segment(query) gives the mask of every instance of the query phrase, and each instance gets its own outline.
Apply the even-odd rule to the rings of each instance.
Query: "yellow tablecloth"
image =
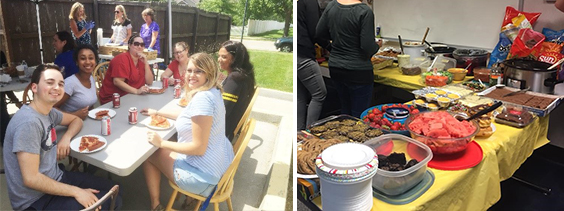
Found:
[[[426,87],[423,81],[421,81],[421,75],[415,75],[411,76],[402,74],[397,64],[393,64],[393,65],[383,69],[378,70],[374,69],[373,71],[374,75],[374,82],[403,89],[409,91],[420,89]],[[472,80],[474,76],[466,76],[464,81]],[[326,62],[319,64],[324,67],[328,67],[328,63]],[[460,83],[463,81],[453,81],[453,83]]]
[[[471,211],[478,210],[486,210],[501,198],[500,182],[509,178],[532,153],[534,149],[538,148],[548,143],[547,135],[549,119],[549,116],[537,118],[537,119],[527,127],[520,129],[509,126],[499,124],[495,124],[496,130],[494,134],[488,138],[476,138],[476,142],[480,145],[484,153],[482,162],[473,168],[455,171],[446,171],[429,168],[435,174],[435,179],[434,183],[426,192],[413,202],[403,205],[392,205],[374,198],[373,210],[467,210]],[[321,197],[313,198],[313,203],[320,206],[321,202]]]

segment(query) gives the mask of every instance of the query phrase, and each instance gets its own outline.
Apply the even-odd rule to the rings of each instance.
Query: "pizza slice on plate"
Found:
[[[79,151],[82,152],[86,151],[87,150],[90,152],[104,146],[105,142],[100,141],[97,137],[89,136],[83,136],[81,139],[81,141],[79,147]]]
[[[165,117],[158,115],[152,115],[151,117],[151,121],[149,125],[162,128],[168,128],[170,127],[170,123],[169,122]]]
[[[149,91],[150,94],[159,94],[164,93],[165,89],[162,89],[150,88]]]
[[[109,112],[109,110],[101,110],[95,113],[95,119],[101,119],[105,116],[106,116],[110,117]]]
[[[180,99],[179,104],[180,106],[185,107],[187,106],[188,102],[187,98],[184,97]]]

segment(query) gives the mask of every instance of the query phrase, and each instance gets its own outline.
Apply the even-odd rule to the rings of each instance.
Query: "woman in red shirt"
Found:
[[[100,97],[100,103],[103,104],[110,102],[113,98],[113,93],[119,93],[121,97],[129,93],[136,94],[144,94],[148,92],[149,88],[145,84],[151,85],[153,82],[153,73],[147,62],[146,56],[143,52],[144,46],[143,40],[138,34],[130,38],[128,42],[128,51],[118,55],[111,60],[103,81],[102,86],[99,93]]]
[[[186,71],[188,65],[189,57],[189,45],[184,42],[176,42],[173,54],[175,59],[170,63],[165,71],[161,76],[161,82],[163,78],[167,78],[174,77],[168,80],[169,85],[174,85],[174,79],[181,79],[181,86],[184,86],[184,75]]]

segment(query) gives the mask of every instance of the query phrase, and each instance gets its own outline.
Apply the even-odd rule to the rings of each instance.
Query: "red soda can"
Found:
[[[181,93],[181,89],[180,85],[176,85],[174,88],[173,97],[176,99],[180,98]]]
[[[129,124],[137,124],[137,113],[138,115],[137,108],[135,107],[131,107],[129,110],[128,116],[128,120]]]
[[[119,108],[120,106],[120,94],[118,93],[113,93],[113,108]]]
[[[162,78],[162,88],[165,89],[169,86],[168,85],[169,78]]]
[[[107,117],[109,116],[104,116],[101,121],[101,134],[107,136],[107,135],[111,135],[111,118]]]
[[[174,84],[174,86],[180,85],[181,83],[181,79],[175,79]]]

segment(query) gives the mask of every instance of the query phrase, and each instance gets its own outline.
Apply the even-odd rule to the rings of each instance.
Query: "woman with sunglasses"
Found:
[[[142,11],[142,17],[145,22],[141,27],[140,31],[140,35],[143,39],[145,43],[145,47],[150,51],[156,50],[158,55],[160,55],[160,43],[159,26],[155,21],[155,13],[153,9],[149,8],[146,9]]]
[[[128,42],[128,51],[125,52],[118,55],[111,60],[100,89],[99,95],[100,97],[100,103],[103,104],[110,102],[113,98],[113,93],[119,93],[121,97],[129,93],[134,94],[144,94],[148,92],[149,88],[145,84],[151,85],[153,82],[153,73],[147,61],[146,55],[143,52],[145,44],[139,35],[133,35]]]
[[[113,31],[113,33],[110,39],[109,43],[115,43],[121,45],[122,45],[128,41],[131,36],[132,32],[132,27],[131,22],[127,17],[127,15],[125,9],[123,5],[117,5],[114,12],[115,16],[114,22],[111,27]]]
[[[171,141],[163,140],[156,132],[148,130],[147,134],[148,142],[159,148],[143,164],[143,169],[150,197],[151,210],[165,210],[159,202],[161,173],[165,175],[168,180],[173,182],[184,190],[205,197],[209,196],[232,161],[234,156],[232,145],[225,136],[225,109],[221,94],[221,86],[218,80],[219,73],[214,58],[205,53],[197,53],[190,57],[185,76],[186,84],[184,88],[186,97],[190,103],[178,114],[168,109],[155,110],[146,108],[141,110],[142,115],[161,115],[167,118],[176,119],[175,127],[176,127],[178,141]]]
[[[173,54],[174,54],[174,60],[170,63],[165,71],[161,76],[161,80],[164,78],[170,78],[171,76],[175,79],[181,79],[181,86],[184,86],[184,75],[186,71],[188,65],[189,57],[189,47],[187,43],[183,42],[176,42],[175,46]],[[174,85],[174,80],[170,79],[172,80],[168,80],[168,85]]]

